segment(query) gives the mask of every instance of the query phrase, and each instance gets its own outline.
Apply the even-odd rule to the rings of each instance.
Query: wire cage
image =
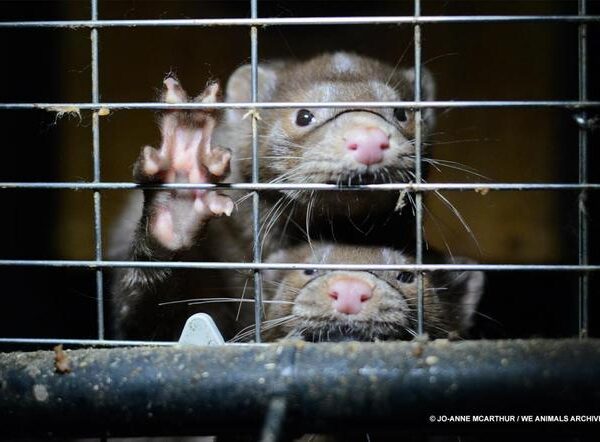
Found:
[[[394,429],[401,409],[408,429],[423,428],[445,413],[509,413],[516,404],[525,403],[520,412],[559,414],[547,401],[562,402],[560,413],[598,414],[599,375],[594,368],[600,354],[592,319],[591,278],[600,268],[590,239],[592,214],[597,212],[595,170],[591,170],[599,101],[590,71],[591,48],[598,45],[589,39],[600,20],[585,0],[564,7],[567,13],[455,15],[424,14],[425,2],[415,0],[402,6],[412,11],[404,14],[339,16],[345,9],[335,4],[333,16],[292,16],[260,15],[258,0],[248,1],[249,17],[119,19],[101,19],[98,0],[89,1],[90,17],[73,19],[8,20],[0,22],[0,31],[9,37],[29,31],[86,33],[90,40],[90,98],[67,100],[2,100],[0,111],[9,115],[37,111],[90,115],[89,129],[84,123],[78,129],[90,131],[93,176],[88,180],[53,181],[48,179],[26,181],[1,179],[0,190],[16,197],[22,192],[72,192],[92,195],[93,259],[31,259],[12,245],[0,260],[0,268],[26,278],[33,269],[84,269],[93,271],[93,290],[95,328],[91,336],[89,324],[84,334],[64,337],[37,335],[35,325],[22,334],[12,332],[9,312],[0,345],[16,352],[0,355],[0,385],[7,394],[0,400],[1,420],[7,435],[59,435],[78,436],[211,434],[231,425],[231,415],[248,431],[262,428],[262,440],[277,440],[284,429],[297,432],[331,431],[360,416],[363,420],[351,428]],[[424,273],[437,270],[484,271],[490,274],[566,275],[576,279],[576,303],[570,295],[556,295],[551,305],[560,308],[566,297],[577,327],[568,324],[548,338],[577,336],[579,340],[472,341],[457,343],[385,343],[303,345],[293,344],[245,345],[183,351],[174,342],[113,340],[107,335],[106,298],[106,271],[126,267],[244,270],[253,272],[255,344],[260,344],[263,303],[261,273],[267,269],[388,270],[415,272],[417,284],[417,334],[424,334]],[[366,192],[379,190],[413,193],[415,205],[415,264],[311,264],[262,262],[260,192],[275,190],[345,191],[335,184],[269,183],[260,182],[258,120],[261,109],[339,108],[402,108],[415,110],[415,181],[410,183],[354,184],[347,189]],[[261,32],[276,29],[367,26],[392,26],[410,30],[413,48],[412,61],[415,73],[414,100],[391,102],[259,102],[258,92],[259,45]],[[140,185],[132,181],[105,181],[101,160],[109,147],[101,144],[102,118],[117,111],[234,108],[252,111],[252,181],[244,183]],[[576,63],[576,98],[506,99],[447,99],[424,102],[421,87],[424,39],[432,28],[460,29],[477,25],[493,28],[502,25],[576,28],[577,38],[564,43]],[[251,77],[251,101],[232,103],[172,103],[141,101],[104,101],[101,97],[101,46],[104,32],[171,29],[233,30],[249,34]],[[144,188],[237,190],[252,193],[252,262],[118,261],[106,259],[105,195],[111,192],[127,192]],[[574,126],[577,140],[560,137],[559,142],[578,146],[567,154],[577,158],[577,180],[549,182],[426,182],[424,174],[425,143],[421,115],[426,109],[477,111],[484,116],[495,111],[558,112]],[[425,195],[441,191],[478,194],[542,192],[573,196],[577,204],[560,202],[559,211],[567,208],[576,214],[576,225],[565,245],[574,261],[560,257],[557,262],[536,262],[461,264],[425,263]],[[84,349],[70,352],[70,359],[80,362],[78,377],[54,374],[55,353],[22,351],[56,344],[109,347],[101,350]],[[68,319],[61,315],[58,321],[88,322],[91,316],[88,302],[86,313],[70,312]],[[211,379],[211,385],[196,386],[195,395],[188,395],[190,381],[194,386],[198,376]],[[33,412],[41,424],[33,429],[25,423]],[[157,385],[165,390],[135,397],[141,388],[153,392]],[[92,424],[85,421],[90,412],[102,417]],[[454,433],[458,429],[438,426],[436,431]],[[124,379],[116,389],[109,379]],[[448,399],[448,390],[454,388],[460,393]],[[44,312],[34,314],[32,321],[40,321]],[[148,401],[159,401],[155,408],[147,408]],[[55,207],[41,202],[41,210]],[[144,376],[130,374],[138,369]],[[367,6],[355,6],[361,13]]]

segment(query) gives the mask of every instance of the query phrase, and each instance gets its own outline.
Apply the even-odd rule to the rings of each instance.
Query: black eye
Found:
[[[397,120],[401,122],[405,122],[407,121],[407,117],[406,110],[403,108],[398,108],[394,109],[394,116]]]
[[[312,275],[316,273],[316,270],[314,269],[305,269],[303,272],[304,274],[308,276]]]
[[[414,273],[410,272],[400,272],[397,277],[397,280],[403,283],[409,283],[413,282],[414,278]]]
[[[312,123],[315,119],[314,115],[308,110],[306,109],[302,109],[297,112],[296,119],[296,123],[297,125],[302,127],[307,126]]]

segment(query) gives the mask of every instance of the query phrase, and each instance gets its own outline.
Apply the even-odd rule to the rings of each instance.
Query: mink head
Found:
[[[320,271],[304,270],[265,271],[265,290],[271,302],[268,307],[265,328],[269,340],[287,337],[293,337],[313,341],[357,340],[362,341],[411,339],[416,335],[417,321],[417,291],[415,273],[403,271]],[[465,334],[472,325],[474,315],[482,293],[484,281],[483,273],[478,271],[464,272],[437,271],[426,274],[424,278],[424,327],[430,337],[446,337],[450,334]],[[345,246],[320,243],[314,243],[311,247],[307,245],[277,252],[269,258],[271,262],[299,262],[309,264],[412,264],[413,260],[398,251],[386,248]],[[471,261],[454,258],[454,263],[466,263]]]
[[[358,106],[349,108],[261,109],[258,127],[261,180],[309,183],[341,183],[345,184],[403,182],[411,181],[414,164],[415,111],[403,108],[371,108]],[[414,69],[399,69],[367,57],[341,52],[322,55],[304,62],[288,62],[282,61],[260,64],[258,71],[258,100],[277,102],[358,102],[414,101]],[[249,180],[251,175],[251,128],[249,118],[244,118],[246,110],[227,110],[224,126],[235,129],[236,135],[229,141],[240,159],[237,166],[240,179]],[[232,102],[250,101],[250,66],[239,67],[231,77],[226,88],[226,100]],[[422,70],[422,100],[433,100],[434,84],[428,71]],[[432,126],[433,114],[429,109],[422,112],[422,125],[424,134]]]

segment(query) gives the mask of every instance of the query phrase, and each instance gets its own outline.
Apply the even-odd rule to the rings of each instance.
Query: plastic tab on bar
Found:
[[[207,346],[223,345],[225,342],[218,328],[210,315],[203,313],[197,313],[188,318],[178,342],[182,345]]]

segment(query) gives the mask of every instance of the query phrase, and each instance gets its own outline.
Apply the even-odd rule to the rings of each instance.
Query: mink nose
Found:
[[[381,129],[374,127],[360,127],[349,130],[344,137],[346,148],[350,150],[355,160],[366,165],[376,164],[383,160],[383,151],[389,147],[389,136]]]
[[[373,295],[373,290],[368,284],[356,278],[347,277],[333,280],[329,283],[328,294],[332,301],[333,309],[338,312],[350,315],[358,314],[362,310],[364,303],[370,299]]]

